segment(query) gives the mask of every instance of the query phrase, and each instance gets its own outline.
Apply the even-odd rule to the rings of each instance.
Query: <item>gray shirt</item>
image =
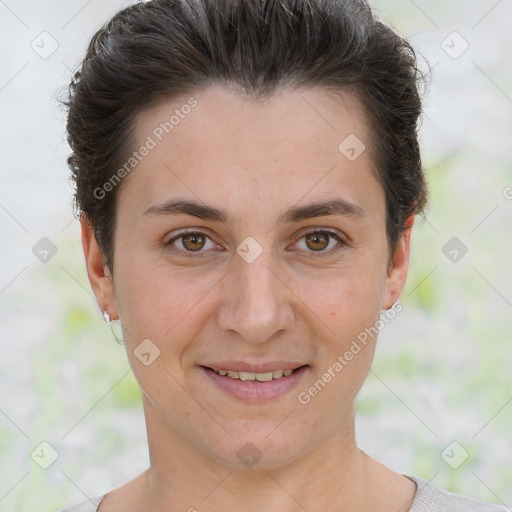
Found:
[[[420,477],[415,476],[405,475],[417,484],[417,490],[412,505],[408,512],[511,512],[512,509],[497,505],[476,500],[472,498],[447,491]],[[60,512],[98,512],[98,506],[105,495],[77,504],[73,505]]]

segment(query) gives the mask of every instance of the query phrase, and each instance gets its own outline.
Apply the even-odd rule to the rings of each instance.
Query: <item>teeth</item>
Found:
[[[234,379],[238,379],[244,381],[254,381],[265,382],[280,378],[288,376],[292,374],[294,370],[292,369],[277,370],[273,372],[257,373],[248,372],[240,371],[240,372],[222,369],[218,370],[217,369],[213,369],[214,372],[222,376],[227,376]]]

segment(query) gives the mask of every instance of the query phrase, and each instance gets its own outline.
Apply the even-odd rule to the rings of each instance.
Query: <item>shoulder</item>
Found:
[[[70,506],[60,511],[61,512],[96,512],[99,504],[106,495],[96,497],[87,500]]]
[[[440,512],[444,511],[449,512],[510,512],[510,509],[499,505],[479,501],[467,496],[453,493],[439,487],[425,479],[416,476],[404,475],[416,483],[417,489],[412,505],[409,512],[425,512],[436,511]]]

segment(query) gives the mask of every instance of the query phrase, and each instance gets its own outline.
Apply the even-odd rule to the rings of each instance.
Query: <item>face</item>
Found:
[[[136,149],[148,143],[148,136],[155,142],[119,190],[114,245],[114,286],[103,272],[99,250],[85,223],[83,241],[91,281],[99,303],[121,322],[129,361],[142,390],[148,431],[175,436],[200,454],[232,466],[247,464],[247,457],[259,458],[261,467],[278,467],[317,449],[340,432],[351,429],[353,401],[367,375],[374,352],[376,337],[360,335],[376,325],[382,309],[389,309],[400,296],[408,269],[409,229],[400,240],[388,273],[388,251],[385,227],[385,195],[372,169],[368,148],[354,160],[354,135],[369,148],[369,129],[354,97],[330,98],[320,89],[282,90],[265,102],[248,101],[216,86],[194,95],[194,108],[182,108],[188,100],[168,102],[140,116],[135,126]],[[180,117],[167,134],[161,127],[178,109]],[[294,370],[293,374],[280,376],[283,370]]]

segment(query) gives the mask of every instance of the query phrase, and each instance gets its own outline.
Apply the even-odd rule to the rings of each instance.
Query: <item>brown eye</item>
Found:
[[[305,238],[307,246],[314,251],[321,251],[325,249],[329,244],[330,234],[316,232],[308,234]]]
[[[203,248],[205,244],[206,238],[203,234],[197,233],[190,233],[192,234],[183,235],[181,236],[183,247],[190,251],[197,251]]]
[[[317,229],[315,230],[304,234],[296,245],[297,248],[313,257],[320,257],[332,255],[341,250],[348,245],[337,233],[326,229]]]
[[[165,248],[171,253],[178,256],[189,257],[206,257],[212,250],[217,252],[222,251],[222,247],[217,244],[205,233],[197,231],[188,231],[177,235],[169,241],[164,243]]]

